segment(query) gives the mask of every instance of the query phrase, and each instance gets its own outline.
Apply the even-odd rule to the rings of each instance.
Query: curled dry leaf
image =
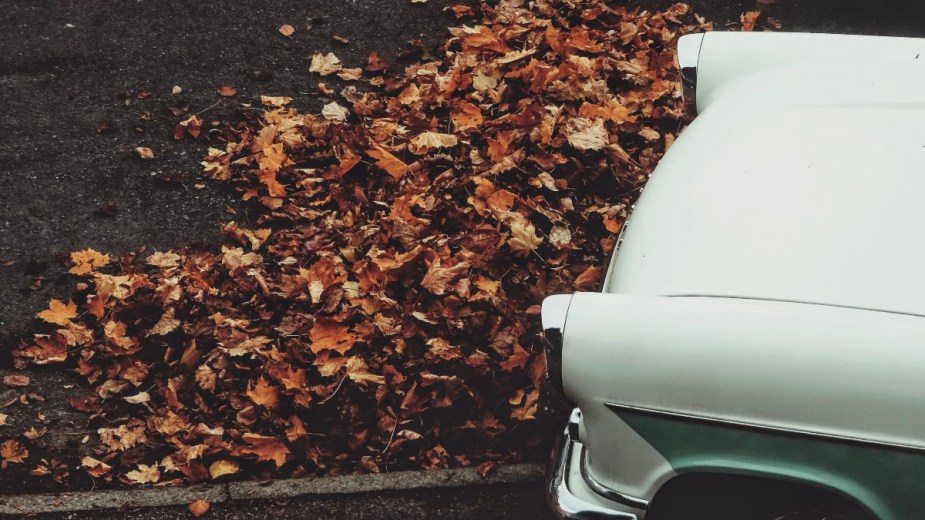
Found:
[[[151,148],[145,147],[136,147],[134,150],[135,154],[142,160],[153,160],[156,156]]]
[[[211,478],[214,479],[227,475],[233,475],[239,472],[239,466],[237,462],[226,460],[219,460],[212,463],[209,467],[209,473]]]

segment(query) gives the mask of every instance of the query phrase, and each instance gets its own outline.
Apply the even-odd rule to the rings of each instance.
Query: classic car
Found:
[[[546,497],[556,517],[569,519],[832,518],[903,520],[925,519],[925,246],[918,235],[925,211],[925,39],[841,35],[715,32],[683,36],[677,45],[685,95],[696,115],[659,163],[621,231],[601,292],[548,296],[541,308],[549,378],[575,407],[550,464]]]

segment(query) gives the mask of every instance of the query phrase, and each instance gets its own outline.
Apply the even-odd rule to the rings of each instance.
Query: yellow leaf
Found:
[[[347,371],[346,374],[351,380],[364,386],[367,386],[367,383],[384,384],[385,380],[384,376],[369,372],[369,367],[363,359],[357,356],[349,357],[346,364]]]
[[[59,325],[66,325],[69,321],[77,316],[77,306],[71,300],[66,304],[56,299],[52,299],[48,309],[37,314],[38,317],[47,322]]]
[[[583,151],[590,150],[599,150],[608,144],[608,133],[604,127],[602,118],[594,121],[584,118],[575,118],[568,122],[568,141],[575,149]]]
[[[260,95],[261,103],[265,106],[270,106],[281,107],[286,105],[291,101],[291,97],[279,96],[270,96]]]
[[[159,481],[161,475],[159,470],[155,464],[150,466],[143,464],[138,464],[138,469],[127,472],[125,476],[131,483],[138,484],[155,483]]]
[[[518,213],[514,213],[508,224],[511,230],[511,237],[507,242],[516,255],[520,256],[524,256],[530,253],[538,247],[544,240],[540,237],[536,236],[535,227],[524,217]]]
[[[209,467],[209,472],[212,479],[216,479],[225,475],[232,475],[238,473],[239,469],[238,463],[230,460],[219,460],[212,463]]]
[[[312,58],[309,70],[311,72],[317,72],[321,76],[327,76],[336,72],[342,68],[341,61],[332,53],[322,54],[317,52]]]
[[[420,134],[411,140],[409,144],[409,150],[416,154],[421,155],[428,153],[433,149],[457,146],[458,140],[455,135],[438,133],[427,131]]]
[[[90,273],[111,262],[109,255],[102,254],[92,249],[85,250],[71,253],[70,260],[74,264],[69,273],[77,275],[81,275]]]
[[[164,268],[173,268],[178,266],[181,258],[179,255],[171,251],[165,252],[167,253],[156,252],[148,256],[146,260],[146,264]]]

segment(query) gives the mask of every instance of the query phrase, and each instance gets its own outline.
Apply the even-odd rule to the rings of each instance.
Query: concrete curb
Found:
[[[418,490],[441,488],[459,488],[477,486],[539,482],[543,480],[545,468],[538,464],[518,464],[499,467],[492,475],[482,478],[474,468],[426,471],[408,471],[391,473],[308,478],[271,481],[250,481],[180,487],[107,490],[68,493],[12,495],[0,497],[0,515],[17,515],[51,513],[64,513],[104,509],[159,507],[187,505],[194,500],[201,499],[213,504],[242,500],[301,497],[315,495],[345,495],[361,493]]]

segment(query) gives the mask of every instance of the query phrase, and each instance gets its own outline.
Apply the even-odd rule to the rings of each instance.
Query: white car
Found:
[[[549,377],[575,407],[549,470],[547,497],[556,516],[569,519],[838,518],[925,520],[925,237],[925,39],[774,33],[708,33],[682,37],[678,48],[686,95],[698,114],[663,158],[636,205],[617,245],[602,292],[551,296],[544,301],[542,315]]]

